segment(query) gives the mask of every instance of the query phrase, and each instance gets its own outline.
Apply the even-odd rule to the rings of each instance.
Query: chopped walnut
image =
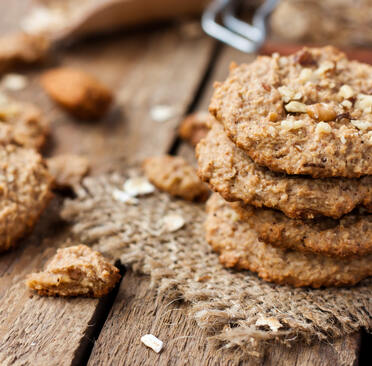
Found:
[[[147,178],[158,188],[171,194],[191,201],[196,200],[204,201],[208,196],[208,190],[205,184],[201,182],[197,175],[196,170],[183,159],[184,158],[164,155],[166,156],[151,157],[144,160],[143,167]]]
[[[285,107],[286,111],[294,113],[306,113],[307,111],[307,106],[303,103],[295,101],[292,101],[285,105]]]
[[[353,97],[355,93],[353,89],[348,85],[344,85],[340,88],[339,92],[339,96],[345,99],[349,99]]]
[[[191,145],[196,146],[199,141],[207,135],[209,129],[208,124],[209,113],[200,111],[189,115],[184,119],[180,126],[179,130],[179,134],[181,138],[189,142]]]
[[[281,127],[285,130],[289,131],[290,130],[296,130],[301,128],[305,126],[305,122],[300,120],[285,120],[281,122]]]
[[[41,296],[78,296],[101,297],[110,292],[120,278],[119,270],[111,264],[98,252],[84,245],[79,245],[66,248],[58,249],[56,254],[47,265],[43,272],[35,273],[30,274],[26,281],[27,286],[32,289],[37,291]]]
[[[323,134],[321,133],[327,134],[331,132],[332,131],[331,126],[327,123],[323,122],[319,122],[317,125],[315,130],[317,134]]]
[[[311,105],[307,106],[307,114],[312,118],[318,121],[324,121],[326,122],[334,120],[336,118],[337,114],[332,107],[326,104],[322,103],[318,103]]]
[[[350,121],[357,129],[362,130],[366,130],[372,128],[372,122],[366,121],[356,120],[352,120]]]

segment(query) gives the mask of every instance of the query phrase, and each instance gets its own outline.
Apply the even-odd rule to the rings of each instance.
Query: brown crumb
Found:
[[[40,62],[44,59],[48,51],[50,44],[48,40],[44,36],[38,35],[31,35],[21,32],[17,33],[9,34],[0,37],[0,73],[3,73],[12,69],[18,66]]]
[[[82,244],[66,248],[58,249],[56,254],[50,261],[43,272],[29,274],[25,284],[30,288],[37,291],[40,296],[78,296],[101,297],[109,293],[121,277],[117,268],[111,264],[98,252],[93,250],[87,246]]]
[[[11,143],[38,150],[45,144],[47,136],[49,133],[49,122],[43,115],[40,109],[35,105],[30,103],[13,100],[7,97],[1,97],[0,104],[0,144],[4,145]]]
[[[84,176],[88,173],[90,167],[88,159],[82,156],[71,154],[63,154],[47,159],[47,165],[50,172],[54,179],[55,186],[58,188],[63,188],[70,187],[80,182]]]
[[[181,138],[189,142],[192,146],[196,146],[200,140],[206,136],[209,129],[207,123],[209,113],[200,111],[195,113],[188,115],[183,121],[180,126],[179,130],[179,134]]]
[[[111,91],[93,76],[81,70],[67,67],[62,67],[46,71],[41,78],[41,84],[52,99],[72,114],[78,118],[85,119],[99,119],[106,113],[112,102],[113,96]]]
[[[143,166],[147,178],[158,188],[174,196],[182,197],[186,200],[193,201],[191,200],[205,201],[209,194],[207,187],[200,180],[197,175],[196,170],[181,157],[164,155],[164,156],[153,157],[145,159]]]

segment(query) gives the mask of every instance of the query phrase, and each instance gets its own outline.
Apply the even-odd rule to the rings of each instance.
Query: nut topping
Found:
[[[326,122],[334,120],[336,118],[337,114],[329,105],[322,103],[318,103],[311,105],[307,106],[306,111],[309,116],[314,119],[318,121],[324,121]]]

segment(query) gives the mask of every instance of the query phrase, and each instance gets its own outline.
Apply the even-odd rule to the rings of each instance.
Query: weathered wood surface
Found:
[[[93,174],[118,168],[127,160],[140,158],[149,154],[166,152],[174,140],[175,128],[194,96],[208,63],[213,42],[204,37],[190,39],[180,31],[181,27],[175,26],[136,34],[118,35],[110,39],[104,38],[74,47],[62,54],[58,55],[45,66],[64,65],[81,67],[95,74],[116,92],[116,103],[108,118],[94,124],[75,121],[60,110],[44,95],[37,81],[41,70],[29,72],[30,85],[23,91],[17,93],[18,98],[33,101],[41,106],[52,123],[50,143],[46,150],[48,156],[72,151],[88,156],[91,161]],[[58,246],[64,245],[70,229],[58,219],[58,207],[53,207],[40,221],[33,235],[23,240],[17,249],[0,257],[0,365],[61,365],[80,364],[85,357],[95,327],[106,316],[110,306],[110,297],[100,301],[92,299],[60,299],[31,297],[23,282],[26,274],[41,269],[46,260],[52,256]],[[177,111],[172,118],[162,123],[154,122],[150,115],[151,108],[159,104],[170,105]]]

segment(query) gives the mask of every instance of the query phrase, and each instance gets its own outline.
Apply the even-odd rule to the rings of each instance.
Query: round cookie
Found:
[[[0,144],[5,145],[11,143],[39,150],[44,144],[49,131],[49,123],[43,116],[41,110],[36,106],[30,103],[14,101],[0,94]]]
[[[288,57],[281,57],[276,53],[272,57],[260,56],[254,62],[237,67],[233,64],[229,77],[222,83],[217,83],[215,92],[210,105],[210,111],[223,125],[230,138],[257,163],[268,167],[274,171],[292,174],[306,174],[316,178],[338,176],[353,178],[372,174],[372,66],[354,61],[349,61],[344,54],[332,47],[310,49],[306,48]]]
[[[371,256],[348,260],[331,258],[309,253],[302,253],[273,247],[260,241],[255,233],[246,222],[239,221],[236,213],[229,204],[216,194],[213,194],[207,204],[207,219],[205,224],[207,240],[216,252],[220,254],[219,258],[222,265],[229,268],[246,269],[255,272],[264,280],[281,284],[289,284],[296,287],[309,286],[316,288],[324,286],[336,286],[353,285],[365,278],[372,275]]]
[[[241,220],[249,224],[256,232],[259,238],[267,243],[279,247],[301,251],[317,253],[328,256],[344,257],[361,256],[372,254],[372,214],[367,214],[364,209],[358,209],[348,214],[337,220],[330,218],[322,217],[310,220],[302,219],[291,219],[279,211],[265,208],[254,208],[253,206],[234,203],[232,207],[236,210]]]
[[[351,211],[359,204],[372,205],[372,176],[367,176],[359,179],[333,178],[315,179],[298,176],[286,176],[282,174],[273,172],[266,168],[255,164],[243,150],[234,145],[226,135],[221,124],[211,121],[212,127],[206,138],[198,144],[196,152],[198,160],[198,173],[201,179],[209,184],[210,188],[219,193],[228,201],[235,201],[239,200],[257,207],[265,206],[281,210],[290,218],[313,218],[317,216],[326,216],[337,218]]]
[[[0,252],[4,251],[15,245],[16,241],[32,228],[51,197],[50,188],[52,179],[40,155],[32,149],[27,149],[13,145],[0,146]]]

